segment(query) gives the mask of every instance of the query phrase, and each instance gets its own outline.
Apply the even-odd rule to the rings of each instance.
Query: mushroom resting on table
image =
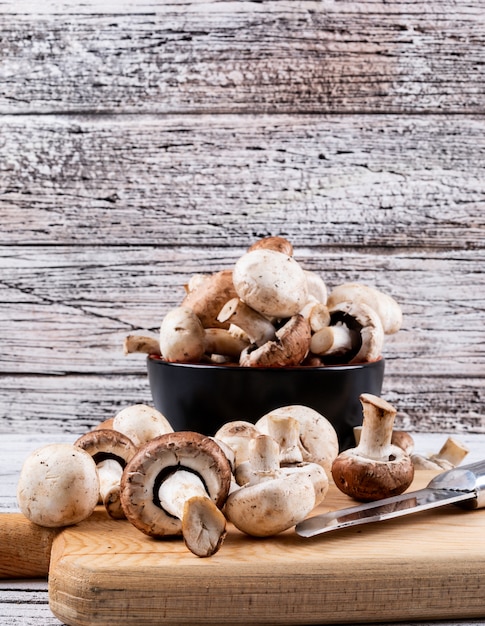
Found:
[[[95,462],[90,454],[80,448],[68,443],[52,443],[33,451],[26,459],[21,470],[17,486],[17,499],[21,512],[33,523],[46,527],[62,527],[75,524],[89,517],[98,503],[99,489],[99,480]]]
[[[359,443],[356,447],[341,452],[334,461],[332,465],[332,475],[336,485],[341,491],[357,500],[364,501],[370,501],[401,494],[411,483],[414,476],[414,467],[410,456],[401,448],[395,445],[391,444],[392,432],[396,410],[391,404],[380,398],[371,394],[361,394],[360,399],[363,409],[363,420]]]
[[[226,521],[221,509],[225,502],[231,485],[231,466],[219,445],[208,437],[192,431],[167,433],[144,444],[126,466],[121,480],[121,500],[127,519],[139,530],[150,536],[158,538],[169,536],[182,535],[189,550],[200,557],[210,556],[220,548],[226,533]]]

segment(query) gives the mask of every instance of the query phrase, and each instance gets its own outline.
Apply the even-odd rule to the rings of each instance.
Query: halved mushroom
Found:
[[[138,449],[128,437],[113,429],[97,429],[86,433],[75,441],[74,445],[88,452],[95,461],[99,479],[99,501],[104,505],[108,515],[114,519],[121,519],[125,517],[121,504],[120,495],[120,485],[122,473],[127,463]]]
[[[29,455],[22,466],[17,487],[17,499],[20,510],[29,520],[38,525],[52,528],[73,525],[89,517],[98,503],[99,482],[96,464],[89,453],[69,443],[52,443],[37,449]]]
[[[360,439],[358,446],[341,452],[334,461],[332,465],[332,473],[336,486],[344,493],[360,501],[370,501],[401,494],[411,483],[414,476],[414,467],[410,457],[403,449],[391,443],[392,432],[396,411],[394,407],[383,399],[371,394],[361,394],[360,398],[363,409],[363,421]]]
[[[219,549],[226,534],[225,519],[220,509],[225,503],[231,484],[231,466],[220,446],[209,437],[193,432],[177,432],[163,435],[142,446],[125,468],[121,483],[121,498],[126,517],[137,528],[146,534],[157,538],[182,534],[188,549],[199,557],[211,556]]]

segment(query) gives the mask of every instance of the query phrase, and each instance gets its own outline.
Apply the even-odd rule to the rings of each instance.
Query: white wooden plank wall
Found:
[[[137,329],[156,330],[165,312],[182,299],[182,285],[192,273],[230,266],[257,237],[282,233],[294,243],[297,257],[307,267],[320,272],[330,287],[350,279],[370,283],[393,295],[403,305],[404,328],[386,342],[387,372],[383,395],[398,406],[398,425],[417,431],[485,433],[484,401],[485,63],[485,7],[483,2],[344,1],[300,2],[96,2],[8,0],[0,3],[0,260],[0,433],[78,433],[131,403],[151,401],[142,358],[122,356],[123,336]]]

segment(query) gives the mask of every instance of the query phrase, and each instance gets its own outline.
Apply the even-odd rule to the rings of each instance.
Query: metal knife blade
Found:
[[[476,463],[456,468],[443,472],[431,480],[427,487],[423,489],[347,508],[318,515],[307,519],[297,524],[295,530],[301,537],[310,537],[331,531],[367,523],[381,521],[450,504],[456,504],[471,508],[478,508],[485,507],[485,460]]]

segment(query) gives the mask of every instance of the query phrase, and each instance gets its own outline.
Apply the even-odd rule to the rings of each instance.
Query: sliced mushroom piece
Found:
[[[345,301],[329,307],[333,326],[340,323],[346,325],[360,339],[356,343],[356,347],[347,353],[347,362],[351,364],[358,363],[375,361],[381,357],[384,343],[384,333],[381,321],[377,313],[369,306],[363,303]]]
[[[303,462],[316,463],[324,469],[328,477],[331,478],[331,466],[339,451],[339,445],[336,430],[327,418],[313,408],[302,405],[287,405],[275,409],[262,416],[254,425],[261,433],[271,434],[271,421],[275,418],[290,418],[299,423],[299,439],[298,443],[301,453]]]
[[[302,316],[298,314],[292,317],[280,328],[275,332],[276,336],[275,340],[269,341],[258,347],[252,345],[244,349],[241,354],[239,364],[244,367],[276,367],[295,366],[300,364],[309,352],[311,333],[308,321]]]
[[[29,455],[22,466],[17,487],[17,499],[20,510],[30,521],[41,526],[54,528],[77,524],[90,516],[98,503],[99,481],[95,462],[87,452],[71,444],[65,443],[52,443],[37,449]]]
[[[181,306],[191,309],[199,319],[204,328],[222,327],[227,328],[229,324],[223,324],[217,321],[217,315],[226,302],[237,295],[234,287],[233,280],[232,270],[226,269],[208,275],[189,291],[181,302]]]
[[[427,456],[419,454],[412,454],[411,458],[414,465],[415,469],[446,470],[451,469],[459,465],[470,451],[464,444],[452,437],[448,437],[438,453]]]
[[[193,432],[176,432],[160,436],[141,447],[125,468],[121,483],[121,498],[126,517],[134,526],[147,535],[159,538],[166,536],[182,535],[189,550],[200,557],[210,556],[219,550],[226,533],[224,516],[221,511],[231,487],[231,466],[219,445],[209,437]]]
[[[113,428],[127,437],[138,447],[150,440],[163,434],[173,432],[173,428],[165,416],[158,410],[150,406],[143,404],[135,404],[124,408],[115,415],[113,421]]]
[[[286,319],[295,315],[301,310],[308,300],[308,288],[304,271],[298,262],[292,257],[277,251],[269,249],[257,249],[248,252],[238,259],[233,269],[233,282],[238,297],[250,307],[270,319]]]
[[[84,434],[75,441],[74,445],[88,452],[95,461],[99,479],[99,501],[104,505],[108,515],[114,519],[121,519],[125,517],[121,504],[120,495],[120,485],[122,473],[127,463],[136,452],[138,447],[125,435],[113,429],[97,429]]]
[[[327,304],[330,309],[343,302],[363,303],[372,308],[379,316],[385,334],[392,334],[396,332],[401,328],[402,322],[402,311],[396,300],[390,296],[373,287],[359,283],[346,283],[336,286],[330,293],[328,297]]]
[[[357,500],[364,501],[370,501],[401,494],[411,483],[414,476],[414,467],[410,456],[401,448],[391,444],[392,433],[396,410],[391,404],[380,398],[371,394],[361,394],[360,399],[363,409],[363,421],[359,446],[341,452],[334,461],[332,465],[332,475],[336,485],[341,491]]]

